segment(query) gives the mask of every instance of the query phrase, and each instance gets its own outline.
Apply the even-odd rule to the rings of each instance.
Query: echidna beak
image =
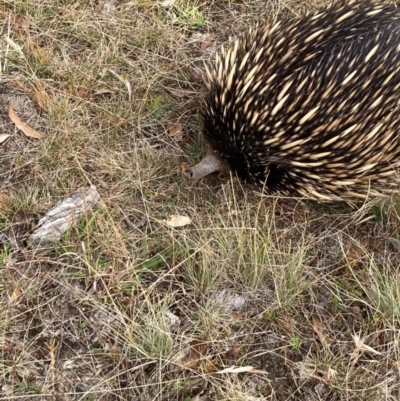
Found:
[[[214,172],[227,170],[227,166],[226,163],[213,153],[209,152],[199,163],[192,167],[186,169],[184,172],[185,175],[194,180],[199,180],[208,175]]]

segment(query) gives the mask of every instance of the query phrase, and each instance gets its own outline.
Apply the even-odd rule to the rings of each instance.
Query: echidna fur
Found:
[[[228,49],[219,51],[215,63],[207,69],[207,93],[201,113],[204,124],[204,136],[219,159],[227,162],[231,170],[244,181],[259,185],[267,191],[326,201],[335,201],[350,198],[365,199],[368,195],[395,190],[399,186],[396,179],[400,160],[400,13],[395,6],[363,0],[349,2],[339,1],[311,16],[304,16],[298,19],[287,19],[253,28],[234,41]]]

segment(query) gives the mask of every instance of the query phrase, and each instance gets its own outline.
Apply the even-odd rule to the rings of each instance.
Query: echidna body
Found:
[[[324,9],[315,15],[294,20],[286,19],[275,24],[252,29],[234,41],[227,50],[222,49],[213,66],[208,69],[207,91],[202,112],[205,136],[214,153],[206,159],[208,166],[204,174],[195,166],[190,173],[196,178],[219,168],[221,164],[211,166],[210,161],[214,156],[226,163],[244,181],[256,184],[272,192],[277,191],[283,194],[330,201],[356,197],[365,198],[370,194],[398,188],[396,176],[400,163],[400,14],[394,6],[364,1],[357,1],[349,3],[340,2]]]

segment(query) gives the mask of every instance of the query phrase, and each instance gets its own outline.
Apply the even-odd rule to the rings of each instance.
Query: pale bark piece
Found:
[[[220,374],[229,373],[233,374],[244,373],[265,374],[268,374],[268,372],[263,370],[254,369],[254,367],[250,366],[233,366],[226,368],[215,373]]]
[[[38,226],[30,237],[30,240],[35,242],[44,240],[47,241],[56,241],[60,239],[65,232],[76,224],[82,216],[89,214],[100,201],[100,196],[95,187],[91,187],[80,191],[68,198],[59,202],[47,212],[45,216],[39,221]]]
[[[192,223],[190,218],[186,216],[176,215],[171,215],[169,221],[167,221],[167,225],[171,227],[182,227],[188,225]]]

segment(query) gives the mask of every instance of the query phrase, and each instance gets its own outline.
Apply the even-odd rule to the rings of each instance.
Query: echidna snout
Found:
[[[192,167],[185,170],[185,174],[190,178],[194,180],[199,180],[208,175],[215,172],[220,171],[228,170],[228,166],[222,159],[212,152],[210,151],[199,163]]]

